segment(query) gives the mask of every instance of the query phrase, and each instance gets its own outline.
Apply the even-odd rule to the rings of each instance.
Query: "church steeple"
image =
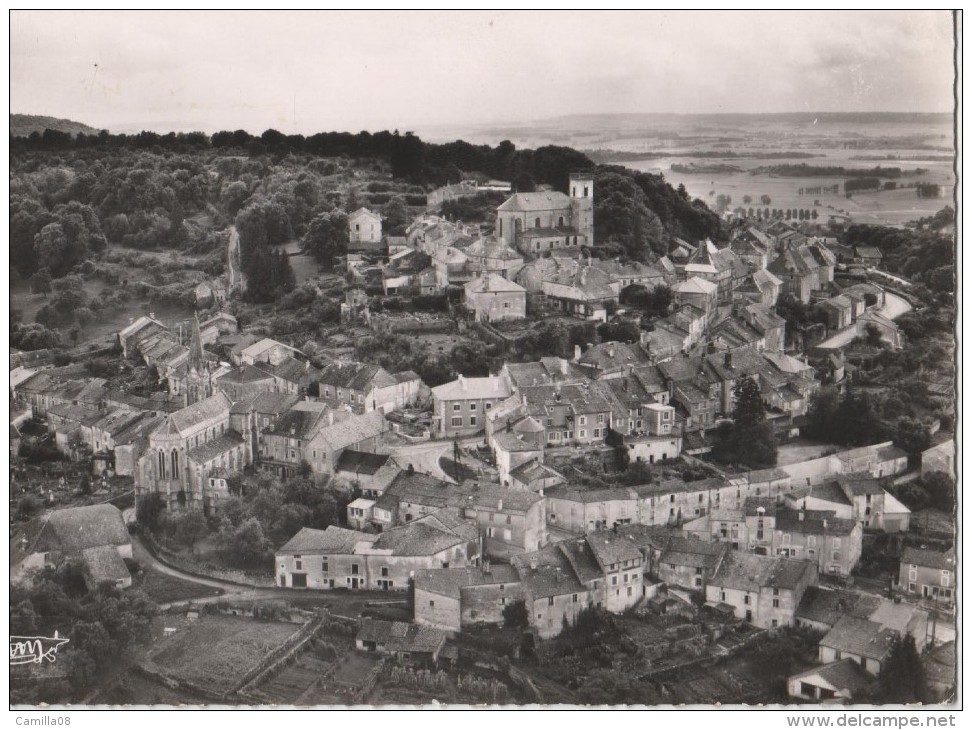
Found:
[[[200,326],[197,313],[194,319],[189,351],[186,366],[186,384],[185,393],[187,406],[209,397],[212,393],[211,375],[203,351],[201,339]]]
[[[204,369],[203,347],[201,342],[200,325],[198,318],[198,312],[194,316],[188,361],[188,372],[202,373]]]

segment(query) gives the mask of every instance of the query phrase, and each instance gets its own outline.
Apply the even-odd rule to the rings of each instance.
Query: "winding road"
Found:
[[[876,312],[887,318],[893,320],[912,309],[911,305],[905,298],[885,290],[885,304]],[[847,344],[858,335],[857,326],[851,325],[815,346],[824,349],[835,349]]]

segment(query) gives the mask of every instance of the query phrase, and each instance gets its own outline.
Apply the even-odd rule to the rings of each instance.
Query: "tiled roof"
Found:
[[[217,382],[235,383],[239,384],[266,381],[272,381],[272,375],[252,365],[245,365],[234,369],[217,378]]]
[[[776,514],[776,529],[788,532],[816,535],[839,536],[851,535],[857,524],[854,520],[838,518],[831,512],[822,511],[781,509]]]
[[[631,560],[641,560],[641,554],[631,541],[621,535],[608,531],[589,533],[586,537],[587,542],[599,563],[606,570],[611,566]]]
[[[387,425],[383,413],[379,411],[375,411],[359,415],[351,415],[348,419],[321,428],[318,438],[322,440],[333,450],[337,450],[352,446],[362,441],[380,434],[387,430]]]
[[[169,415],[164,428],[181,434],[199,424],[214,418],[221,417],[224,413],[228,415],[232,403],[227,395],[221,391],[212,396],[173,413]]]
[[[264,430],[263,434],[305,440],[309,440],[327,423],[327,419],[322,411],[312,411],[291,409],[279,417],[271,426]]]
[[[257,395],[252,401],[253,410],[257,413],[264,414],[280,414],[285,412],[300,400],[299,396],[295,394],[276,392],[264,392]]]
[[[237,431],[229,430],[220,435],[216,438],[193,448],[187,452],[187,458],[197,464],[204,464],[234,449],[245,442],[243,438]]]
[[[31,520],[23,529],[23,536],[26,540],[26,545],[23,540],[11,541],[11,558],[16,553],[22,555],[57,550],[78,557],[85,549],[107,545],[114,546],[130,544],[130,537],[120,511],[110,503],[90,506],[61,509]]]
[[[517,293],[526,293],[525,288],[495,273],[486,273],[465,284],[465,293],[472,294],[494,292]]]
[[[460,376],[457,380],[432,388],[432,393],[437,400],[444,401],[449,401],[473,399],[506,399],[511,393],[510,388],[505,378],[498,376],[471,378]]]
[[[875,678],[852,659],[847,658],[809,669],[801,673],[791,676],[789,680],[812,679],[815,675],[825,682],[836,692],[847,692],[852,696],[869,690],[876,682]]]
[[[546,499],[555,499],[586,504],[594,504],[599,502],[616,501],[636,501],[637,493],[631,488],[621,487],[589,490],[568,485],[561,485],[545,490]]]
[[[570,198],[563,193],[552,191],[524,193],[514,194],[497,208],[497,212],[526,212],[540,210],[570,209]]]
[[[451,531],[440,529],[422,521],[414,521],[401,526],[388,529],[381,533],[372,546],[377,550],[390,551],[390,555],[405,557],[431,556],[467,542],[466,538],[460,536]]]
[[[955,552],[954,548],[948,550],[943,552],[934,550],[917,548],[908,546],[903,550],[900,561],[903,564],[911,564],[943,570],[955,570]]]
[[[549,545],[539,551],[511,556],[511,561],[516,568],[524,588],[533,600],[555,596],[586,592],[587,588],[580,582],[570,562],[564,552],[556,545]],[[535,560],[537,567],[533,569],[530,562]]]
[[[680,537],[671,537],[658,562],[662,564],[672,564],[691,567],[701,567],[713,570],[717,568],[720,562],[728,551],[729,545],[719,542],[706,542],[699,540]]]
[[[343,451],[335,467],[335,472],[349,472],[359,474],[373,475],[392,458],[387,454],[375,454],[348,449]]]
[[[349,555],[354,553],[355,546],[359,543],[364,542],[373,543],[379,536],[354,530],[347,529],[335,526],[329,526],[325,531],[304,527],[286,543],[275,552],[279,555],[324,554],[340,554]]]
[[[560,473],[535,460],[531,460],[511,470],[509,475],[519,482],[526,484],[530,484],[536,481],[553,478],[563,482],[564,478]]]
[[[93,584],[97,585],[103,581],[115,581],[130,578],[130,573],[114,545],[104,545],[85,549],[81,552],[86,571]]]
[[[898,635],[894,630],[883,627],[878,623],[865,619],[843,616],[820,641],[820,645],[839,650],[845,654],[851,654],[880,661],[884,660],[890,652]]]
[[[809,586],[794,614],[795,618],[833,626],[842,616],[850,616],[863,619],[868,619],[880,605],[882,601],[880,596],[842,589],[834,589],[817,586]]]
[[[392,652],[415,653],[434,653],[443,646],[447,638],[446,632],[428,626],[366,618],[362,620],[356,637],[357,641],[375,643]]]
[[[710,582],[714,585],[742,590],[756,592],[763,587],[773,587],[783,589],[792,589],[810,571],[816,571],[816,567],[811,563],[804,561],[778,557],[772,557],[731,551],[725,558]]]
[[[470,586],[493,585],[501,584],[506,585],[518,584],[521,579],[513,566],[496,564],[490,566],[487,573],[483,567],[455,568],[424,570],[416,571],[414,578],[415,589],[459,599],[461,595],[461,589]]]

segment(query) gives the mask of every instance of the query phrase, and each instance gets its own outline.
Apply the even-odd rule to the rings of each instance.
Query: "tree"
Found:
[[[321,213],[312,219],[302,240],[303,250],[314,257],[317,261],[327,267],[332,266],[336,257],[346,255],[349,239],[347,215],[340,211],[333,211],[329,213]]]
[[[760,196],[760,201],[763,206],[767,206],[771,205],[771,196],[764,194]]]
[[[404,236],[408,213],[405,200],[402,196],[398,195],[391,198],[382,210],[385,227],[385,231],[387,235],[398,236]]]
[[[502,613],[504,621],[505,628],[526,628],[529,623],[529,613],[524,600],[518,599],[507,604],[503,609]]]
[[[731,423],[723,423],[716,431],[716,439],[713,445],[713,457],[723,463],[738,463],[753,468],[763,468],[775,466],[777,458],[777,441],[771,425],[766,421],[765,409],[758,384],[750,376],[743,376],[737,380],[733,390],[736,400]]]
[[[908,634],[901,638],[896,636],[889,656],[883,664],[878,679],[879,702],[887,704],[927,703],[932,699],[928,688],[923,664],[912,635]]]
[[[865,337],[864,337],[866,344],[872,347],[882,347],[882,334],[880,328],[876,325],[872,323],[867,323],[865,326]]]
[[[183,544],[189,547],[190,553],[194,552],[194,547],[197,542],[208,534],[209,530],[206,520],[202,513],[194,510],[190,510],[178,516],[174,521],[176,538]]]
[[[218,538],[219,549],[226,561],[244,568],[255,568],[264,567],[268,560],[272,558],[271,546],[258,519],[254,517],[250,517],[235,529],[230,525],[225,525],[221,528]]]
[[[52,288],[52,279],[50,269],[45,266],[37,270],[30,278],[30,283],[31,291],[36,294],[47,294],[51,292]]]
[[[85,495],[90,495],[92,491],[92,485],[90,477],[87,472],[83,472],[81,476],[79,483],[79,490],[80,494]]]
[[[922,476],[920,480],[928,497],[929,502],[932,507],[951,513],[954,509],[956,492],[954,479],[945,472],[935,471]]]
[[[150,530],[155,530],[160,526],[165,512],[165,506],[159,493],[153,492],[138,499],[136,510],[136,519],[140,525]]]

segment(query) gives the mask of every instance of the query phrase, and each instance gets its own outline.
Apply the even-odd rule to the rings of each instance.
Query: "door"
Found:
[[[302,573],[291,573],[291,579],[292,587],[297,588],[307,588],[307,575]]]
[[[354,589],[358,588],[358,585],[359,579],[355,577],[351,577],[351,588]]]
[[[922,586],[922,597],[927,599],[928,595],[928,587],[929,586],[926,585]]]

